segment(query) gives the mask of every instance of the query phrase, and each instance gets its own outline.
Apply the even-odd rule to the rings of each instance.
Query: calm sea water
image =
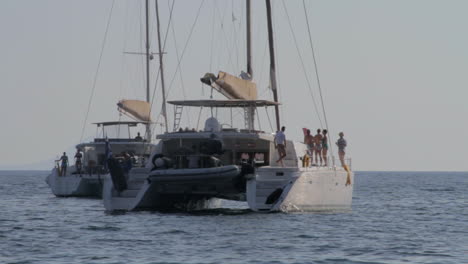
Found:
[[[195,214],[179,213],[133,212],[122,214],[105,214],[100,200],[77,198],[55,198],[44,181],[47,172],[27,171],[0,171],[0,263],[241,263],[468,263],[468,173],[438,172],[357,172],[352,212],[334,213],[261,214],[248,211],[244,203],[225,203],[224,209]]]

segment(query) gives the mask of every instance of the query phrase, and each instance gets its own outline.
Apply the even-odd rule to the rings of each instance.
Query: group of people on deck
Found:
[[[327,156],[329,147],[327,133],[329,132],[325,129],[317,129],[317,135],[312,135],[310,130],[307,128],[304,138],[304,142],[307,146],[308,151],[307,156],[312,162],[312,166],[328,166],[328,160]],[[280,158],[276,161],[284,167],[283,160],[286,156],[286,137],[284,133],[286,128],[283,126],[280,131],[277,132],[274,139],[275,147],[278,151],[279,157]],[[347,143],[344,137],[344,133],[340,131],[339,136],[340,137],[336,143],[338,147],[338,152],[340,161],[342,166],[345,167],[345,150]],[[314,161],[314,156],[315,158],[315,164]]]
[[[328,131],[325,129],[322,131],[321,129],[317,129],[317,133],[315,136],[311,135],[311,132],[308,128],[304,137],[304,142],[307,146],[308,150],[308,154],[310,157],[313,166],[327,166],[328,164],[327,155],[329,146],[328,145],[328,139],[327,135]],[[315,163],[313,162],[315,155]]]

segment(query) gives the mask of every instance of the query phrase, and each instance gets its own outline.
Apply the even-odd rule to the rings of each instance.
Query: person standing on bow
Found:
[[[61,161],[60,171],[59,172],[59,176],[66,176],[66,173],[68,165],[68,158],[65,151],[63,154],[59,160],[57,161]]]
[[[278,150],[279,158],[276,162],[281,164],[282,167],[284,167],[283,160],[284,157],[286,157],[286,137],[284,133],[285,129],[285,126],[283,126],[280,131],[277,132],[274,139],[275,148]]]
[[[340,138],[337,140],[336,144],[338,147],[338,152],[340,161],[342,166],[344,167],[346,166],[345,161],[345,149],[347,145],[347,143],[345,139],[344,138],[344,133],[342,132],[340,132],[339,135]]]
[[[76,170],[81,176],[82,164],[82,155],[79,148],[77,148],[77,151],[74,157],[75,159],[75,164]]]
[[[324,166],[328,166],[327,154],[328,148],[328,141],[327,132],[329,132],[325,129],[323,129],[322,134],[323,134],[322,143],[322,155],[323,161]]]
[[[314,146],[314,137],[309,133],[311,133],[309,129],[307,129],[306,134],[304,137],[304,144],[306,144],[308,151],[309,157],[310,155],[310,160],[314,161],[313,160]]]
[[[315,162],[316,166],[319,166],[318,160],[320,160],[320,166],[321,166],[323,162],[322,159],[322,141],[323,137],[321,133],[321,129],[317,129],[317,133],[314,137],[315,155]]]

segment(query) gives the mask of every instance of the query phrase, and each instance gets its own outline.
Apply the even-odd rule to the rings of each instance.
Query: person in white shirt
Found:
[[[285,156],[286,158],[286,138],[284,133],[285,129],[285,127],[284,125],[281,129],[281,131],[278,131],[275,136],[274,142],[275,144],[275,148],[278,150],[279,158],[276,162],[279,163],[284,167],[283,161],[282,161]]]

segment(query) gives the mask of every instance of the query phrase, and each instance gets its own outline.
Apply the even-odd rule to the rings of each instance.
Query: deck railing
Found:
[[[300,158],[303,162],[303,167],[329,167],[333,168],[338,167],[343,167],[339,158],[334,156],[327,156],[327,166],[323,165],[320,165],[320,161],[319,159],[317,160],[319,164],[316,164],[315,161],[315,157],[314,155],[314,160],[310,159],[308,165],[307,162],[304,162],[304,157],[300,157]],[[347,165],[349,169],[353,170],[352,169],[352,159],[350,158],[345,158],[344,161],[345,164],[343,165]],[[324,164],[323,161],[322,164]]]

